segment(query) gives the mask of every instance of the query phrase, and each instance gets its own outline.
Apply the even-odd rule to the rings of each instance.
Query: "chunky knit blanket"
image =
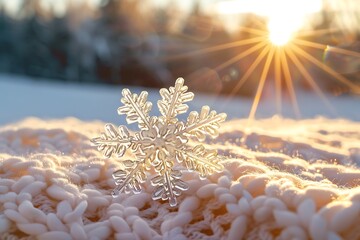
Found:
[[[275,118],[253,122],[250,128],[244,129],[247,120],[236,120],[224,123],[219,138],[205,142],[207,148],[214,148],[225,157],[222,163],[225,167],[224,171],[213,175],[206,180],[200,180],[196,173],[184,173],[184,180],[191,186],[179,199],[178,207],[170,207],[167,201],[155,201],[151,199],[152,186],[149,181],[144,184],[144,191],[139,194],[122,194],[116,199],[109,194],[115,186],[111,174],[122,167],[120,159],[105,159],[91,144],[90,139],[99,135],[105,123],[97,122],[83,122],[76,119],[65,119],[48,121],[30,119],[0,128],[0,235],[2,239],[202,239],[360,239],[360,153],[360,123],[343,120],[314,119],[310,120],[291,120]]]

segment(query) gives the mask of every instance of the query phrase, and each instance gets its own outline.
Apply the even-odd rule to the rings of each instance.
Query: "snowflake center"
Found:
[[[154,140],[154,143],[155,147],[160,148],[164,148],[165,146],[166,141],[165,140],[163,137],[159,136],[160,137],[156,137]]]

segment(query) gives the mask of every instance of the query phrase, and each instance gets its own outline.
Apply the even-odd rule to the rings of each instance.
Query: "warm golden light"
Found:
[[[277,46],[282,46],[287,44],[291,39],[291,35],[287,34],[289,33],[284,33],[273,31],[272,30],[269,34],[269,39],[271,42],[272,43]]]
[[[245,33],[249,33],[249,37],[236,41],[219,45],[180,55],[180,57],[213,52],[240,46],[249,46],[246,50],[215,67],[214,71],[220,71],[256,52],[256,57],[251,59],[251,63],[237,81],[230,93],[229,99],[237,93],[251,79],[251,75],[258,71],[262,74],[259,77],[256,90],[248,119],[247,128],[251,125],[267,84],[275,89],[276,105],[278,112],[282,113],[283,90],[293,105],[294,112],[297,117],[301,116],[297,98],[296,89],[299,84],[294,79],[300,79],[301,83],[311,87],[331,112],[335,114],[335,110],[328,100],[323,88],[322,82],[317,81],[318,74],[313,75],[311,70],[320,71],[334,79],[349,92],[360,94],[360,85],[350,80],[342,74],[324,63],[322,59],[312,53],[316,51],[329,51],[329,46],[324,44],[307,40],[306,36],[318,37],[340,31],[335,28],[313,29],[310,22],[312,14],[321,12],[322,6],[322,0],[241,0],[229,0],[220,2],[217,6],[219,12],[225,15],[232,16],[248,17],[248,13],[257,14],[261,20],[249,25],[237,26]],[[358,59],[360,57],[360,53],[338,47],[332,47],[331,51],[337,54]],[[312,64],[311,69],[307,67]]]
[[[287,25],[277,21],[269,21],[268,25],[268,29],[269,33],[268,38],[271,43],[277,46],[282,46],[287,44],[292,39],[294,34],[297,29],[296,26]]]
[[[230,14],[253,13],[267,18],[267,29],[269,33],[268,38],[271,43],[278,46],[282,46],[289,42],[300,29],[306,25],[306,20],[309,15],[318,12],[322,10],[322,4],[321,0],[295,0],[291,1],[287,0],[271,0],[273,1],[265,0],[231,0],[218,3],[218,9],[221,14]]]
[[[306,25],[306,17],[313,12],[319,11],[321,8],[321,4],[317,1],[312,1],[311,3],[307,4],[302,1],[275,0],[274,0],[275,1],[273,5],[269,5],[266,14],[268,18],[267,26],[269,33],[269,38],[270,42],[277,46],[281,46],[287,44],[294,36],[300,29]]]

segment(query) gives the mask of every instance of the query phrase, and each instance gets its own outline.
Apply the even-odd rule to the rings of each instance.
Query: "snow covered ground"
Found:
[[[197,94],[190,105],[190,110],[199,110],[204,103],[219,111],[228,113],[231,119],[223,124],[218,138],[206,141],[207,149],[216,149],[223,157],[224,171],[215,174],[205,180],[200,180],[196,173],[184,173],[184,180],[191,186],[179,199],[179,207],[171,208],[167,201],[151,201],[152,188],[150,181],[144,182],[144,191],[137,195],[123,193],[117,199],[110,196],[111,189],[115,187],[111,174],[122,166],[120,161],[112,158],[106,161],[89,140],[103,131],[104,122],[124,124],[124,116],[118,116],[116,110],[120,105],[121,89],[113,87],[85,86],[76,86],[58,83],[15,81],[3,75],[0,82],[0,184],[0,234],[3,239],[27,239],[31,236],[41,239],[107,239],[113,237],[117,239],[308,239],[360,239],[358,224],[360,220],[360,123],[359,98],[348,96],[329,99],[338,114],[331,113],[313,94],[301,93],[299,101],[304,119],[298,120],[274,116],[276,104],[268,99],[262,101],[257,116],[270,118],[256,120],[247,129],[247,117],[251,104],[251,100],[240,98],[232,99],[227,103],[225,99]],[[284,112],[284,117],[292,117],[291,105],[287,105]],[[156,90],[149,93],[153,103],[159,98]],[[36,117],[16,122],[28,116]]]
[[[118,116],[116,110],[120,104],[120,100],[122,87],[118,86],[93,86],[72,84],[70,83],[51,82],[7,75],[0,75],[0,124],[10,123],[31,116],[48,119],[68,117],[74,117],[84,120],[100,120],[113,123],[124,124],[123,119]],[[318,116],[324,116],[330,118],[345,118],[360,121],[360,96],[357,97],[348,95],[336,97],[328,95],[328,99],[333,109],[327,107],[314,93],[310,92],[298,91],[298,99],[300,108],[301,118],[312,118]],[[228,119],[241,118],[246,118],[249,114],[252,102],[251,98],[234,97],[230,99],[223,97],[210,96],[195,92],[195,99],[190,104],[190,110],[198,110],[204,105],[208,105],[219,112],[224,112],[228,114]],[[256,116],[258,118],[267,118],[279,113],[276,108],[275,98],[269,96],[261,101]],[[285,99],[283,102],[283,107],[282,116],[286,118],[296,118],[290,101]],[[150,90],[149,97],[154,104],[159,98],[158,90]],[[140,92],[148,89],[143,89],[131,87],[132,92]]]
[[[103,130],[103,123],[95,122],[90,123],[72,119],[63,119],[52,121],[33,119],[0,128],[0,234],[3,239],[26,239],[31,236],[41,239],[124,239],[312,239],[320,240],[331,239],[360,239],[358,224],[360,219],[360,133],[360,124],[345,120],[318,119],[314,120],[288,120],[276,118],[259,121],[245,139],[244,120],[236,120],[225,123],[218,138],[207,143],[207,149],[217,149],[224,158],[224,171],[213,175],[206,180],[199,180],[197,173],[184,173],[184,179],[191,187],[178,198],[179,207],[171,208],[168,201],[151,200],[152,187],[149,180],[145,183],[143,192],[136,195],[123,193],[117,198],[112,198],[110,192],[115,186],[111,174],[122,167],[121,162],[113,158],[106,160],[88,141]],[[125,159],[132,157],[125,154]]]

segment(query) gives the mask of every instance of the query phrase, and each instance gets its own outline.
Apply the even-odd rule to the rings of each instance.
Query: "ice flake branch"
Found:
[[[133,94],[131,93],[129,89],[124,89],[122,92],[123,97],[120,101],[125,105],[123,106],[118,108],[118,114],[120,115],[125,114],[127,115],[126,119],[129,124],[136,122],[138,122],[139,128],[142,129],[150,129],[151,127],[149,120],[149,113],[151,109],[152,105],[152,103],[147,101],[148,92],[144,91],[139,94],[141,95]]]
[[[135,193],[140,193],[142,188],[141,185],[145,181],[146,177],[146,175],[144,171],[145,170],[144,163],[142,162],[134,162],[130,160],[128,160],[123,162],[125,166],[125,170],[118,170],[112,174],[113,177],[117,186],[112,192],[112,196],[115,197],[121,192],[130,193],[131,191]]]
[[[168,123],[172,122],[177,121],[176,116],[180,114],[185,113],[188,109],[188,105],[183,103],[193,100],[194,94],[191,92],[187,92],[188,87],[183,85],[185,80],[182,78],[178,78],[175,84],[175,87],[170,87],[169,90],[164,88],[160,90],[160,94],[163,99],[158,101],[158,106],[159,110],[165,119],[164,122]]]
[[[220,123],[226,120],[226,113],[217,114],[215,110],[210,112],[210,108],[207,106],[203,106],[201,111],[199,115],[196,111],[191,112],[188,117],[185,129],[184,131],[189,135],[193,135],[200,141],[204,141],[206,137],[206,135],[208,135],[214,138],[218,136],[218,130],[220,127]]]
[[[177,201],[176,197],[182,194],[180,192],[187,190],[189,186],[185,182],[181,180],[182,173],[177,170],[173,170],[172,167],[173,163],[169,161],[164,161],[160,160],[154,162],[154,166],[158,173],[158,175],[151,179],[151,184],[156,187],[151,197],[155,200],[161,199],[164,200],[169,200],[170,206],[177,206]]]
[[[187,169],[191,171],[198,171],[200,178],[204,179],[205,178],[213,173],[222,171],[223,167],[219,162],[220,159],[218,158],[216,150],[207,150],[201,145],[197,145],[192,149],[177,151],[176,158],[178,162],[184,162]]]
[[[91,140],[98,148],[99,151],[103,152],[104,156],[108,158],[113,154],[117,154],[117,157],[122,157],[130,146],[132,142],[133,139],[131,138],[127,129],[125,126],[121,126],[117,129],[114,125],[110,124],[106,124],[105,127],[105,132],[99,137],[95,138]]]

